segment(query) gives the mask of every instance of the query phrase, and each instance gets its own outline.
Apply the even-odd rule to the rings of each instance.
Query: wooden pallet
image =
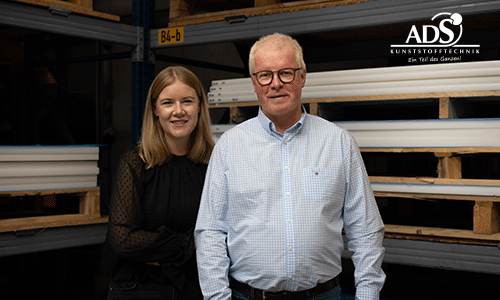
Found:
[[[500,233],[500,197],[494,196],[482,196],[460,195],[438,194],[414,193],[382,192],[374,192],[375,197],[409,198],[419,200],[447,200],[470,201],[475,202],[473,213],[473,228],[472,232],[475,234],[490,235]],[[372,180],[377,180],[378,183],[382,180],[378,179],[371,179]],[[464,184],[465,180],[461,180],[461,184]],[[500,242],[499,238],[496,242]]]
[[[465,148],[362,148],[361,152],[395,152],[399,153],[408,152],[431,152],[438,158],[437,173],[437,178],[431,177],[422,177],[418,178],[398,177],[370,176],[370,182],[387,183],[418,184],[430,184],[472,186],[500,186],[500,180],[472,179],[466,179],[462,178],[462,164],[461,155],[481,153],[500,153],[500,148],[494,147],[480,148],[469,147]],[[473,216],[473,234],[486,234],[490,235],[500,232],[500,195],[496,196],[486,196],[435,194],[412,193],[374,192],[377,197],[386,197],[409,198],[423,200],[429,199],[469,201],[475,201]]]
[[[72,226],[90,224],[105,223],[109,220],[107,216],[101,216],[100,211],[100,187],[92,188],[59,189],[53,190],[26,191],[4,192],[0,192],[0,197],[12,197],[35,196],[63,195],[74,195],[79,197],[79,214],[74,214],[54,215],[4,219],[0,221],[0,232],[6,232],[56,227]]]
[[[169,14],[170,18],[169,27],[176,27],[194,24],[226,20],[227,18],[244,16],[249,17],[304,10],[351,4],[363,2],[373,1],[375,0],[317,0],[295,1],[267,0],[259,0],[237,1],[241,3],[240,8],[235,9],[231,9],[232,1],[218,0],[214,1],[178,0],[170,0]],[[210,12],[207,13],[195,14],[196,9]]]
[[[490,234],[479,234],[469,230],[464,230],[444,228],[435,228],[419,226],[407,226],[387,224],[385,226],[385,237],[388,238],[398,239],[417,240],[433,242],[451,243],[473,245],[498,246],[500,239],[500,233]]]
[[[378,95],[366,96],[339,97],[317,98],[302,99],[302,103],[309,106],[309,114],[323,116],[321,105],[339,103],[369,102],[395,100],[404,100],[411,99],[415,100],[422,99],[436,99],[439,101],[438,114],[440,119],[455,118],[460,116],[460,105],[456,105],[457,102],[461,102],[461,98],[469,98],[496,97],[500,96],[500,91],[472,91],[468,92],[451,92],[429,93],[407,94]],[[258,101],[251,102],[239,102],[225,103],[209,104],[209,109],[229,109],[229,123],[239,123],[251,117],[245,111],[246,109],[260,106]]]
[[[75,13],[89,16],[104,19],[120,22],[120,16],[113,15],[93,10],[93,0],[69,0],[65,1],[59,0],[14,0],[12,1],[25,3],[49,8],[53,7],[71,11],[71,13]]]

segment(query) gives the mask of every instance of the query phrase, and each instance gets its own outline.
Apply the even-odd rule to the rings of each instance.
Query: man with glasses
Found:
[[[356,142],[348,132],[325,120],[306,113],[301,103],[301,92],[306,80],[306,69],[300,45],[290,37],[280,33],[260,38],[253,46],[250,53],[249,65],[253,86],[260,103],[259,115],[235,127],[220,138],[213,152],[207,172],[195,233],[200,281],[205,299],[342,299],[338,276],[341,272],[341,256],[344,246],[342,232],[343,228],[355,267],[356,299],[377,299],[386,277],[381,268],[384,251],[382,244],[384,228]]]

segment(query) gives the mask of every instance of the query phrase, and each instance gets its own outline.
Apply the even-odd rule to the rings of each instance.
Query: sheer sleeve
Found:
[[[163,264],[167,264],[180,265],[189,259],[193,253],[194,249],[194,244],[192,231],[185,233],[177,233],[173,232],[163,225],[153,232],[147,231],[141,228],[141,224],[145,217],[144,211],[142,207],[142,198],[144,194],[144,188],[141,179],[140,181],[143,163],[140,158],[134,150],[125,154],[121,160],[118,168],[117,175],[112,195],[110,211],[110,217],[108,235],[111,247],[118,256],[123,257],[137,261],[148,262],[159,262]]]

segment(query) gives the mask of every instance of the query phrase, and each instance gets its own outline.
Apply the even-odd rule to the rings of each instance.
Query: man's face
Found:
[[[277,71],[288,68],[297,69],[298,65],[292,50],[288,49],[284,49],[279,50],[274,47],[268,47],[264,46],[256,52],[254,58],[254,73],[262,71],[274,71],[272,81],[269,85],[262,86],[257,80],[255,76],[252,76],[252,82],[263,112],[269,119],[275,123],[279,120],[286,120],[295,123],[300,119],[301,113],[301,91],[304,86],[306,77],[305,70],[299,70],[295,72],[295,77],[293,81],[289,83],[284,83],[279,79]]]

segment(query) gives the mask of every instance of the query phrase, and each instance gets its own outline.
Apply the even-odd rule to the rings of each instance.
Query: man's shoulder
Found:
[[[336,124],[335,123],[334,121],[330,121],[318,116],[314,115],[309,115],[308,122],[307,126],[308,125],[314,130],[319,130],[324,131],[327,133],[337,134],[348,133],[344,128]]]

